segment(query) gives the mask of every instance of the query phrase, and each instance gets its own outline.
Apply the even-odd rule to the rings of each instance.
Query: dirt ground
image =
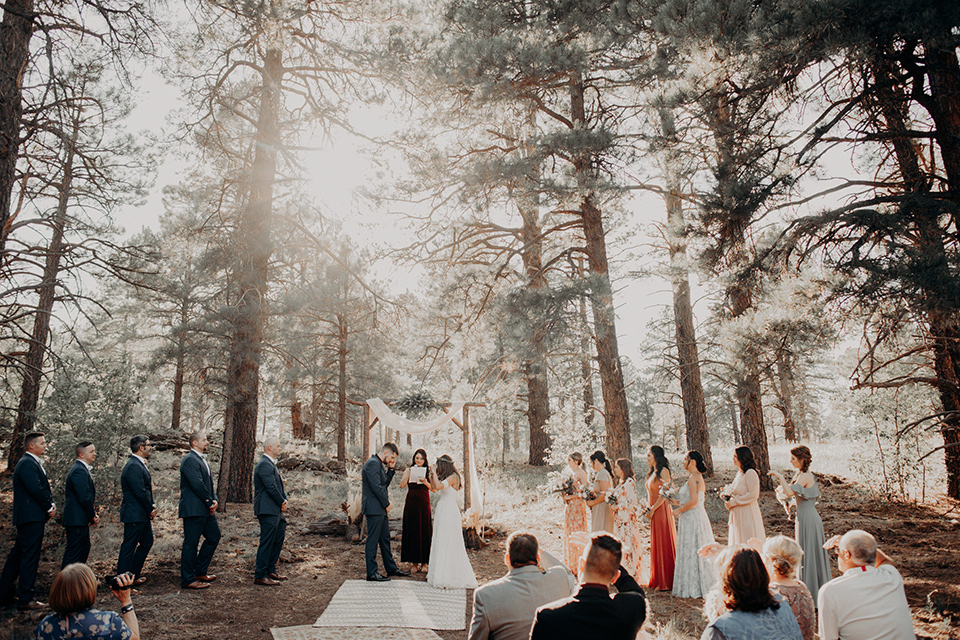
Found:
[[[252,581],[258,528],[250,505],[229,505],[219,522],[224,535],[210,570],[219,576],[211,588],[199,592],[179,589],[179,523],[169,515],[157,526],[157,542],[144,570],[149,579],[134,600],[144,639],[169,638],[212,640],[271,638],[269,628],[314,623],[344,580],[364,577],[363,548],[340,537],[304,534],[300,530],[317,515],[316,510],[292,506],[281,570],[291,578],[280,587],[256,587]],[[905,578],[906,589],[919,639],[960,638],[960,505],[946,500],[920,506],[875,502],[863,489],[835,478],[821,476],[824,498],[819,508],[828,535],[859,527],[873,532]],[[667,638],[698,637],[705,624],[700,614],[700,600],[675,598],[667,593],[650,593],[648,609],[653,612],[646,628],[652,636]],[[501,522],[493,512],[490,523],[500,532],[483,550],[468,552],[480,583],[503,575],[503,539],[516,523]],[[62,554],[62,527],[48,524],[38,586],[40,598],[48,590]],[[42,613],[22,613],[10,608],[0,611],[0,638],[29,639]],[[761,499],[768,533],[792,534],[793,525],[769,493]],[[4,555],[12,545],[13,527],[8,523],[12,496],[7,481],[0,495],[0,549]],[[557,519],[551,522],[522,523],[540,536],[545,546],[558,544]],[[726,530],[725,515],[717,498],[711,497],[708,507],[721,543]],[[104,553],[90,561],[98,576],[112,573],[115,555]],[[119,545],[119,525],[107,523],[103,539]],[[116,611],[117,602],[103,590],[97,606]],[[718,487],[733,476],[727,471],[708,481],[708,488]],[[466,638],[466,632],[438,632],[446,640]],[[399,558],[399,541],[395,542],[395,555]]]

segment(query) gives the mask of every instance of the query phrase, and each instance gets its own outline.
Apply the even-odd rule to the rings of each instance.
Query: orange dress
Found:
[[[677,535],[672,508],[668,500],[664,500],[653,514],[650,525],[651,535],[650,562],[650,576],[649,587],[661,590],[672,590],[675,565]],[[646,482],[646,486],[648,494],[648,506],[653,506],[660,496],[660,492],[663,482],[655,475],[650,475]]]

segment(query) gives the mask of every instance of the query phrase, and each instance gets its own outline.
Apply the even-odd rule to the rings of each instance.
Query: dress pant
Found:
[[[86,563],[91,549],[89,526],[66,526],[66,546],[61,566],[61,569],[70,564],[77,563]]]
[[[391,553],[388,515],[365,515],[367,528],[367,537],[365,545],[366,575],[371,576],[378,572],[376,557],[377,547],[379,546],[385,570],[388,574],[399,570]]]
[[[123,540],[121,544],[117,566],[117,573],[131,572],[138,579],[141,575],[143,566],[154,541],[151,521],[124,523],[124,529]]]
[[[196,581],[197,576],[206,575],[213,555],[221,538],[221,534],[216,516],[212,513],[206,516],[188,517],[183,518],[184,535],[181,553],[181,586],[185,586]],[[204,541],[200,546],[200,538],[202,534]]]
[[[262,515],[258,517],[260,525],[260,536],[256,559],[255,579],[265,579],[272,573],[277,573],[277,562],[280,555],[285,537],[285,532],[287,524],[284,516],[268,515]]]
[[[41,553],[45,522],[40,521],[17,525],[15,543],[5,562],[0,580],[0,603],[11,602],[16,595],[17,604],[23,605],[28,603],[34,599],[34,585],[36,580]]]

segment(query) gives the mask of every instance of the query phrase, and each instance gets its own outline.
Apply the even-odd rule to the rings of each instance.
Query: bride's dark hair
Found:
[[[458,473],[451,457],[447,455],[442,455],[437,459],[436,468],[437,477],[440,482],[450,476]]]

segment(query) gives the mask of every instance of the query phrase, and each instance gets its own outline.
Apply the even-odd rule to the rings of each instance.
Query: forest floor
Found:
[[[304,526],[325,514],[336,514],[353,478],[336,477],[328,472],[292,471],[284,474],[292,504],[281,570],[291,578],[280,587],[258,587],[251,582],[259,530],[250,505],[229,505],[219,519],[223,537],[210,569],[219,579],[203,592],[179,589],[180,522],[176,518],[176,473],[178,458],[174,453],[157,454],[151,462],[161,515],[155,525],[156,542],[144,570],[149,579],[134,599],[143,638],[181,638],[201,640],[270,639],[270,628],[313,624],[344,580],[364,577],[363,547],[339,537],[303,533]],[[919,639],[960,639],[960,504],[942,499],[919,505],[879,501],[858,484],[835,476],[820,475],[824,498],[819,506],[828,536],[857,527],[874,533],[903,576]],[[562,511],[560,500],[546,489],[546,472],[521,465],[510,465],[487,472],[486,512],[495,535],[488,546],[468,554],[481,584],[504,574],[503,542],[507,533],[521,528],[533,531],[547,550],[561,555]],[[650,616],[645,630],[659,640],[698,638],[705,624],[700,612],[701,601],[648,592]],[[114,517],[118,506],[107,503],[101,508],[104,524],[94,530],[90,564],[99,576],[112,573],[122,530]],[[41,600],[49,588],[63,552],[62,527],[54,524],[47,527],[37,593]],[[32,637],[33,629],[44,614],[20,612],[9,608],[0,611],[0,639],[18,640]],[[793,525],[770,493],[760,498],[767,532],[792,535]],[[8,523],[12,496],[7,478],[0,492],[0,549],[4,555],[12,544],[13,527]],[[727,518],[718,498],[711,497],[707,504],[719,542],[724,542]],[[708,489],[719,487],[733,477],[729,465],[718,464],[718,475],[708,480]],[[115,611],[118,603],[103,590],[96,606]],[[444,640],[465,639],[466,631],[440,631]],[[393,487],[393,502],[402,504],[402,491]],[[468,626],[471,597],[465,609]],[[395,541],[395,556],[399,558],[399,541]]]

